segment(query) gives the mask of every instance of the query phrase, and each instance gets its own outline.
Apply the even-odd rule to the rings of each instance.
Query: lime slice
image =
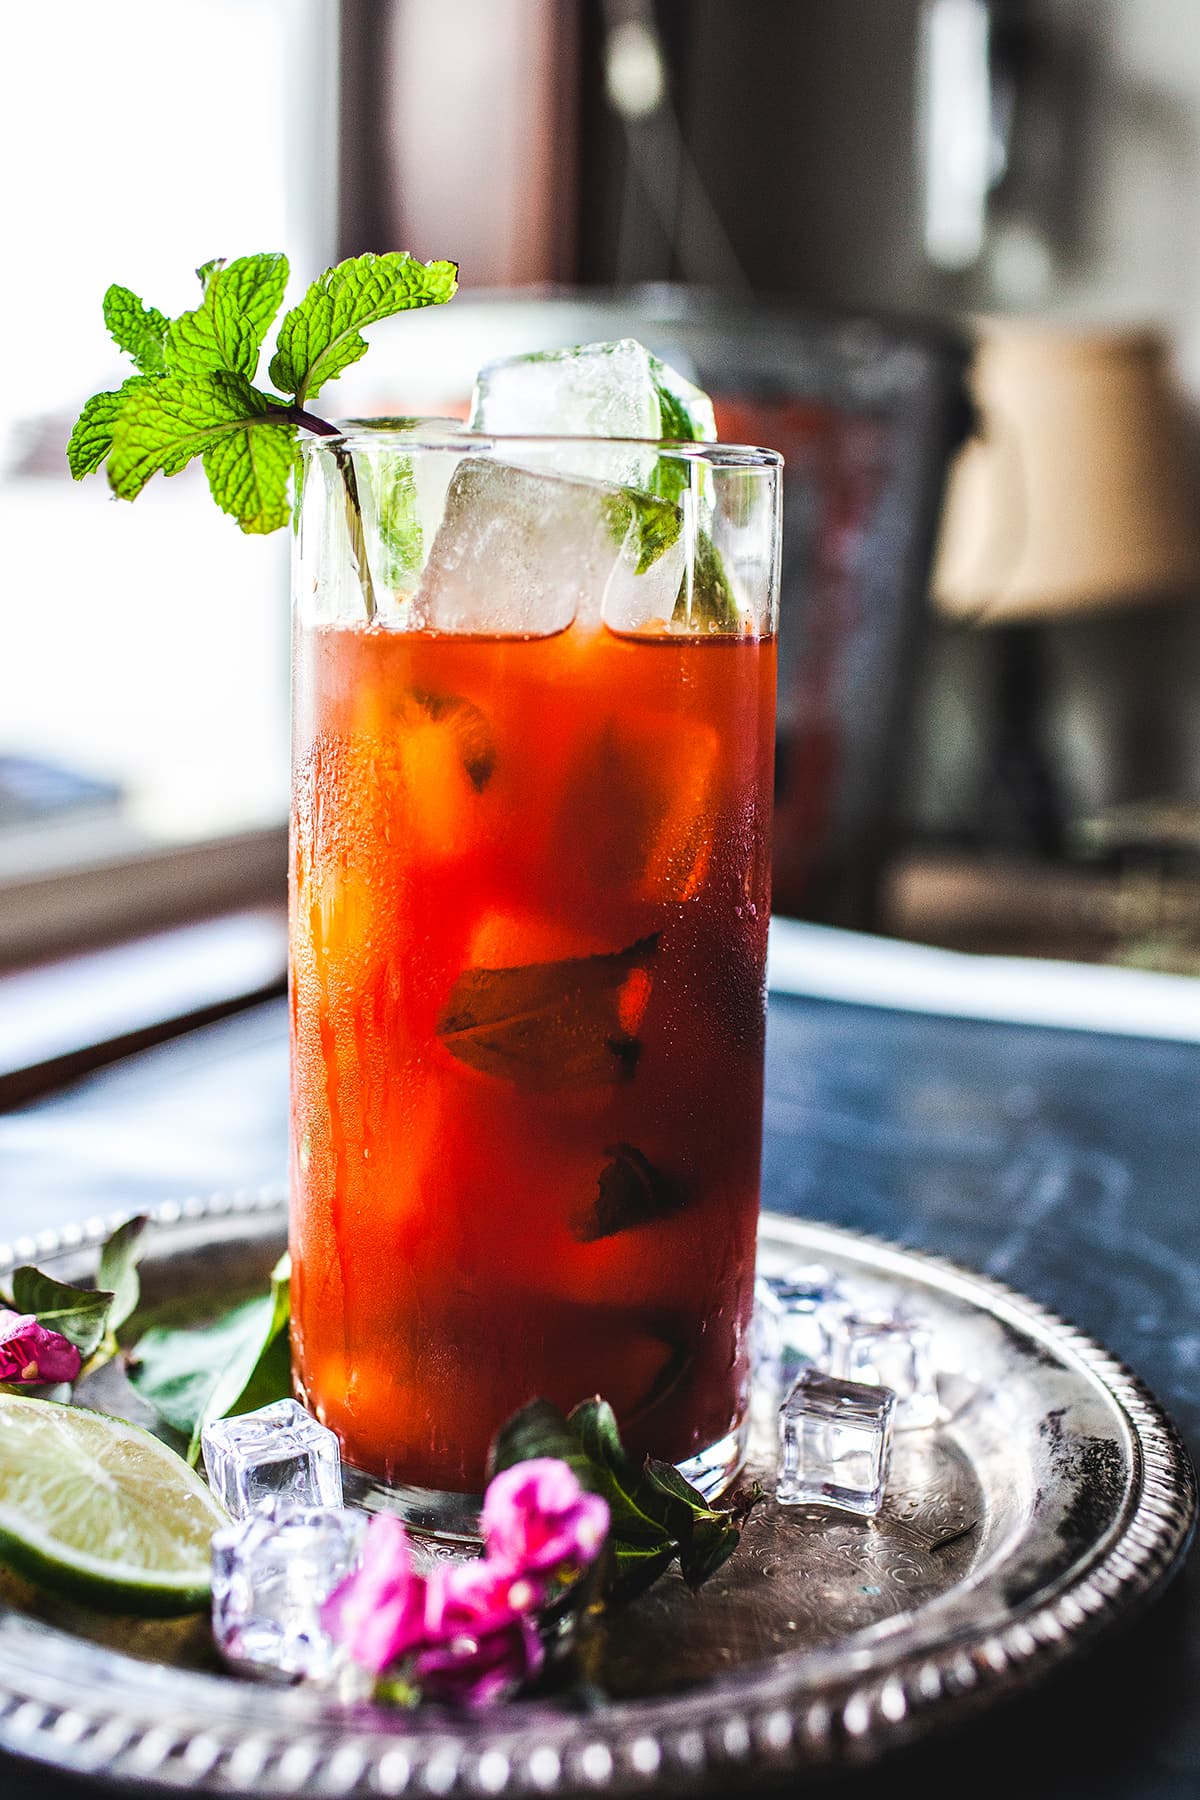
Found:
[[[147,1432],[116,1419],[90,1411],[11,1394],[0,1394],[0,1560],[34,1582],[106,1611],[166,1616],[199,1610],[208,1603],[211,1536],[228,1521],[222,1508],[184,1461]]]

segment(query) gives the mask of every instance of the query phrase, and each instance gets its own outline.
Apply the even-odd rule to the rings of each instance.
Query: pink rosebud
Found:
[[[37,1384],[74,1380],[80,1372],[82,1360],[79,1350],[59,1333],[39,1324],[34,1315],[21,1315],[6,1309],[0,1309],[0,1381]]]
[[[544,1654],[531,1611],[540,1597],[540,1589],[523,1577],[484,1560],[466,1564],[439,1564],[426,1581],[425,1646],[415,1660],[414,1675],[429,1697],[471,1706],[487,1705],[510,1692],[540,1671]]]
[[[375,1515],[368,1524],[360,1567],[338,1585],[321,1607],[321,1622],[332,1637],[345,1645],[354,1661],[377,1675],[413,1649],[422,1639],[425,1610],[424,1580],[413,1570],[409,1541],[403,1523],[388,1515]]]
[[[515,1465],[494,1477],[487,1490],[481,1517],[488,1558],[529,1576],[590,1565],[601,1549],[609,1527],[609,1510],[605,1500],[584,1490],[568,1463],[554,1458],[536,1458]]]

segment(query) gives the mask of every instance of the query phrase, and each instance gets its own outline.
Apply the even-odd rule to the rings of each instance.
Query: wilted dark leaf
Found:
[[[620,1011],[621,992],[634,973],[645,969],[657,949],[657,933],[615,953],[496,969],[470,968],[459,977],[438,1019],[437,1033],[451,1055],[478,1071],[509,1080],[528,1090],[549,1091],[565,1086],[612,1082],[633,1073],[640,1042],[622,1026]]]

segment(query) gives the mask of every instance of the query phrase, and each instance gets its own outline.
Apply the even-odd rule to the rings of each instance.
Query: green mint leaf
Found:
[[[113,425],[127,400],[144,386],[146,377],[132,376],[117,390],[96,394],[87,401],[72,431],[67,450],[68,463],[72,476],[78,480],[102,466],[112,446]]]
[[[319,277],[310,286],[303,300],[285,315],[278,334],[276,352],[270,366],[271,379],[280,392],[292,394],[299,406],[367,352],[361,329],[401,311],[449,301],[456,288],[457,264],[443,261],[424,264],[403,251],[379,255],[368,253],[342,262]]]
[[[757,1486],[730,1511],[713,1509],[673,1465],[649,1458],[639,1471],[625,1450],[611,1407],[598,1396],[577,1406],[568,1417],[546,1399],[534,1400],[507,1421],[492,1443],[488,1467],[489,1479],[501,1470],[537,1457],[552,1457],[569,1463],[583,1486],[604,1498],[609,1507],[611,1563],[608,1591],[611,1598],[627,1599],[644,1590],[679,1557],[681,1573],[689,1585],[697,1588],[724,1563],[740,1541],[740,1525],[762,1493]]]
[[[632,975],[645,969],[657,950],[657,933],[619,952],[517,967],[466,969],[458,978],[436,1024],[439,1039],[452,1056],[476,1070],[511,1081],[529,1091],[551,1091],[566,1086],[604,1083],[631,1077],[640,1049],[639,1041],[621,1022],[621,998]]]
[[[546,1457],[562,1460],[570,1465],[583,1485],[594,1491],[595,1476],[588,1458],[562,1412],[548,1400],[538,1398],[530,1402],[507,1420],[494,1437],[489,1451],[488,1478],[521,1462]]]
[[[202,306],[181,316],[169,326],[166,341],[166,368],[172,375],[191,375],[229,369],[252,379],[256,371],[263,339],[280,306],[288,276],[288,261],[282,254],[269,253],[239,258],[226,266],[219,259],[198,271],[204,287]]]
[[[685,569],[672,615],[673,624],[682,625],[693,631],[735,632],[740,628],[741,614],[719,551],[708,533],[701,530],[696,535],[694,566]]]
[[[164,341],[170,321],[155,308],[147,306],[127,288],[114,284],[107,289],[103,302],[104,321],[117,346],[132,357],[139,371],[146,376],[164,374],[166,367]]]
[[[417,488],[413,458],[398,454],[386,453],[363,459],[360,468],[364,523],[370,541],[379,547],[377,578],[382,585],[395,591],[411,589],[423,566],[423,536],[417,502]]]
[[[289,423],[248,422],[243,429],[218,439],[203,451],[203,461],[211,493],[223,511],[235,517],[246,534],[267,534],[287,524],[291,515],[290,482],[297,429]]]
[[[11,1285],[15,1308],[19,1313],[35,1315],[39,1323],[59,1333],[77,1348],[85,1362],[104,1340],[114,1295],[109,1292],[76,1287],[59,1282],[34,1267],[24,1265],[13,1272]]]
[[[97,1274],[97,1287],[112,1292],[112,1301],[107,1322],[107,1330],[113,1334],[133,1315],[140,1301],[140,1281],[137,1265],[143,1249],[142,1238],[149,1221],[147,1215],[137,1215],[123,1222],[110,1236],[101,1249]]]
[[[213,1420],[254,1409],[290,1394],[290,1378],[282,1369],[281,1341],[286,1346],[289,1305],[289,1271],[285,1257],[273,1273],[271,1293],[245,1300],[213,1322],[199,1328],[156,1327],[144,1333],[137,1345],[129,1376],[134,1387],[164,1421],[189,1439],[188,1460],[194,1464],[198,1457],[203,1426]]]
[[[664,1546],[670,1536],[655,1489],[647,1489],[640,1474],[624,1450],[614,1415],[608,1403],[597,1397],[577,1405],[567,1419],[592,1466],[596,1488],[608,1502],[614,1537],[618,1545]]]
[[[613,541],[621,546],[632,529],[634,546],[637,552],[635,574],[644,574],[665,550],[678,539],[682,525],[682,512],[672,501],[625,487],[605,497],[604,508]]]
[[[595,1241],[667,1216],[683,1206],[685,1197],[677,1184],[659,1170],[634,1146],[624,1143],[606,1147],[605,1154],[611,1159],[600,1172],[597,1195],[579,1201],[570,1213],[568,1221],[573,1237],[580,1242]]]
[[[200,376],[145,379],[126,399],[112,423],[112,447],[108,461],[108,478],[115,494],[132,500],[157,470],[172,476],[224,437],[243,432],[249,421],[271,422],[268,399],[252,387],[243,375],[229,371],[214,371]]]

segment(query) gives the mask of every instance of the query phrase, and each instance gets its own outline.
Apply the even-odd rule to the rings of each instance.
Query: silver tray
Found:
[[[820,1508],[782,1509],[769,1500],[751,1518],[739,1554],[695,1597],[671,1576],[610,1620],[603,1677],[614,1702],[593,1713],[568,1712],[545,1701],[516,1702],[474,1717],[425,1709],[414,1715],[343,1709],[309,1691],[245,1683],[218,1673],[201,1622],[104,1624],[7,1581],[0,1593],[0,1748],[85,1776],[226,1795],[513,1795],[729,1787],[810,1767],[861,1763],[1035,1681],[1153,1593],[1183,1558],[1195,1520],[1195,1475],[1173,1428],[1144,1386],[1094,1341],[996,1282],[850,1232],[764,1215],[759,1260],[767,1271],[819,1260],[861,1293],[903,1300],[933,1326],[947,1420],[933,1432],[898,1433],[886,1508],[873,1522]],[[227,1196],[160,1208],[142,1274],[149,1302],[228,1292],[264,1279],[284,1238],[283,1203],[276,1194]],[[0,1274],[31,1258],[68,1280],[91,1272],[107,1220],[0,1247]],[[758,1395],[759,1460],[764,1459],[771,1407]]]

